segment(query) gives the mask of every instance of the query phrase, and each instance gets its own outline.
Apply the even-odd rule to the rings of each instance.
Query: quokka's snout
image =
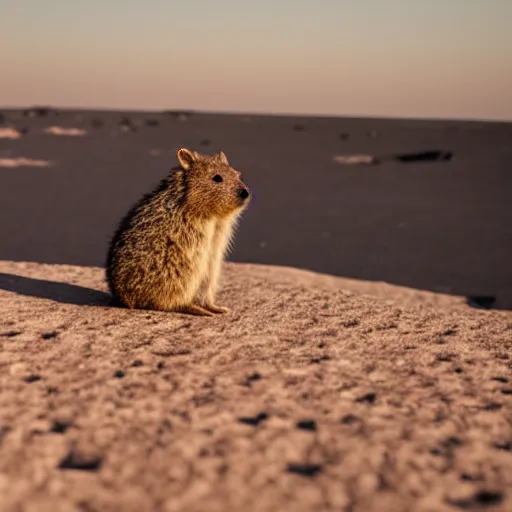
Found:
[[[239,188],[238,193],[239,196],[242,201],[244,201],[249,198],[250,194],[250,192],[248,188],[244,186],[243,186]]]

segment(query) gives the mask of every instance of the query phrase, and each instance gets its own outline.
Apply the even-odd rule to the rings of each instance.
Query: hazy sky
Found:
[[[499,119],[512,120],[512,0],[77,0],[0,0],[0,106],[45,105],[148,109],[183,108],[229,111],[350,115]]]

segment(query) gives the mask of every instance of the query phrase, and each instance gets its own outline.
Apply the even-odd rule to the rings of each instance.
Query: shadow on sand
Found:
[[[65,283],[38,279],[25,277],[13,274],[0,273],[0,289],[28,296],[53,300],[61,303],[77,305],[100,306],[111,306],[111,295],[107,293],[92,289],[76,285]]]

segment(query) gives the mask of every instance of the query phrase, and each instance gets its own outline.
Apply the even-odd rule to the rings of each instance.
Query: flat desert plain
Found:
[[[171,113],[76,112],[35,110],[4,111],[0,143],[0,488],[0,511],[319,511],[512,511],[512,336],[510,242],[511,125],[385,120],[316,119]],[[208,318],[110,307],[103,267],[109,234],[126,208],[175,164],[175,150],[181,146],[212,152],[223,149],[254,191],[254,203],[242,220],[234,252],[225,265],[218,302],[233,309],[230,315]],[[442,151],[435,161],[405,161],[403,155]]]
[[[214,114],[174,111],[148,112],[82,111],[31,108],[23,110],[3,110],[0,142],[0,260],[104,266],[107,243],[119,219],[140,195],[154,186],[176,163],[176,152],[181,146],[208,153],[223,150],[253,191],[252,207],[245,213],[231,261],[288,266],[364,281],[380,282],[463,297],[482,297],[495,308],[512,310],[512,207],[512,123],[458,122],[423,120],[329,118]],[[407,155],[427,156],[439,152],[438,160],[406,159]]]

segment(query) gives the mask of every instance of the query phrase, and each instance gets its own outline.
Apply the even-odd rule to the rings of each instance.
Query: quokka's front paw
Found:
[[[204,308],[214,313],[219,314],[226,314],[230,313],[230,309],[226,307],[217,306],[212,304],[209,304],[204,306]]]
[[[177,312],[193,315],[200,316],[214,316],[214,312],[208,308],[194,304],[189,304],[191,305],[184,306],[177,308]]]

